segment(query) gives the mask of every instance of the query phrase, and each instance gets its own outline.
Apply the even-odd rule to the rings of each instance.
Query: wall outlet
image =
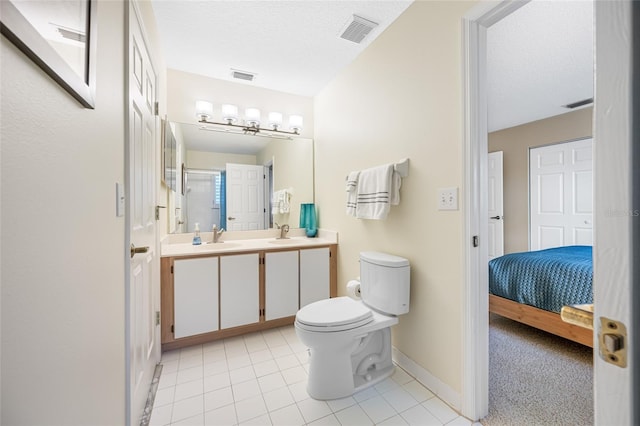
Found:
[[[458,190],[457,186],[452,188],[442,188],[438,189],[438,210],[458,210]]]

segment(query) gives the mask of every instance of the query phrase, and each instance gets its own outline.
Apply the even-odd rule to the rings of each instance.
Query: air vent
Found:
[[[86,43],[86,36],[83,32],[70,28],[65,27],[52,23],[50,23],[63,38],[74,41],[82,43]]]
[[[573,109],[583,106],[588,105],[593,103],[593,98],[590,98],[572,103],[565,105],[563,105],[564,108]]]
[[[253,81],[256,75],[256,74],[244,71],[243,71],[232,69],[232,73],[231,74],[233,78],[248,81]]]
[[[347,40],[360,44],[364,39],[378,24],[378,23],[369,20],[357,15],[353,15],[353,20],[348,24],[343,32],[340,37]]]

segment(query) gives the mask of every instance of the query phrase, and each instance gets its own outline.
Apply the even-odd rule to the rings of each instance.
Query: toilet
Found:
[[[391,355],[391,327],[399,322],[397,316],[407,313],[409,309],[409,286],[410,282],[409,261],[400,257],[378,252],[361,252],[360,257],[360,300],[344,297],[321,300],[305,306],[296,313],[295,330],[300,341],[310,349],[310,360],[307,391],[313,399],[324,400],[343,398],[377,383],[390,376],[394,370]]]

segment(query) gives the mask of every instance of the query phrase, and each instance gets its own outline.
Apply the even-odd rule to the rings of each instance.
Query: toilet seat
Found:
[[[299,310],[296,316],[296,322],[297,326],[307,331],[322,332],[335,332],[353,329],[367,324],[374,320],[372,311],[363,304],[348,297],[337,297],[318,301],[305,306]]]

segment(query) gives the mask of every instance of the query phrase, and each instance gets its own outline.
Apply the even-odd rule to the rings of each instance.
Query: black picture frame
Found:
[[[86,108],[95,109],[95,80],[96,76],[95,57],[97,50],[96,36],[97,6],[97,0],[86,0],[87,5],[86,22],[86,40],[84,76],[78,75],[72,68],[43,37],[27,18],[21,13],[11,0],[1,0],[0,5],[0,32],[81,104]]]

